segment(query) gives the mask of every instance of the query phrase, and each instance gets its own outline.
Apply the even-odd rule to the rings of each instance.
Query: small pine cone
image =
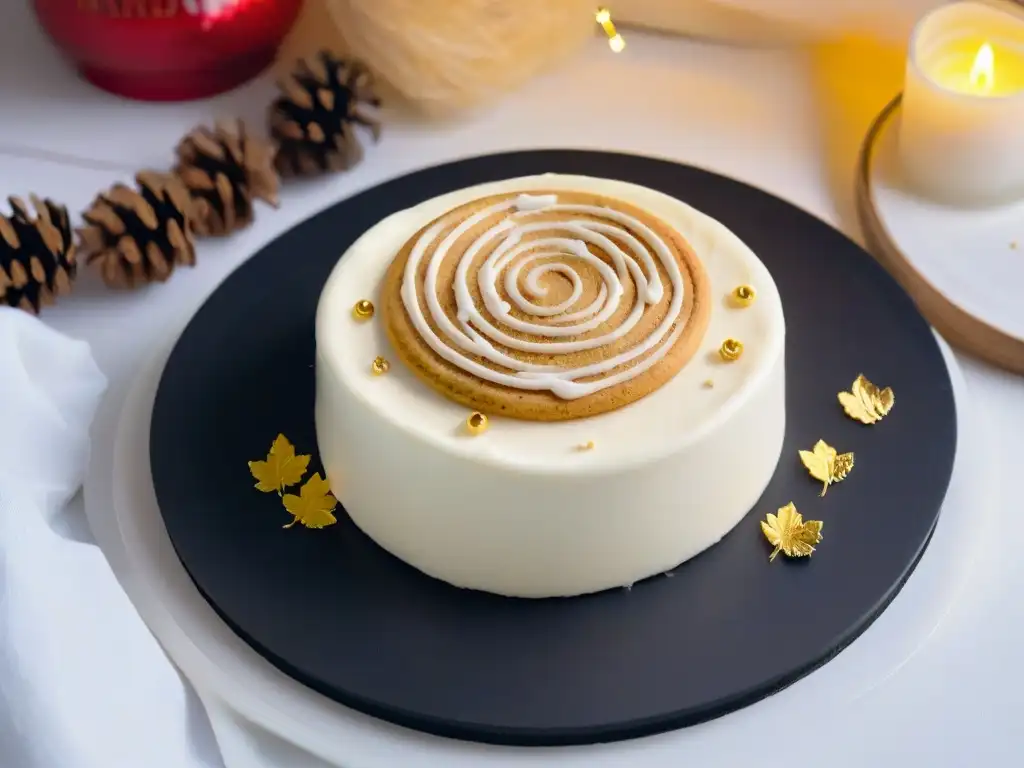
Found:
[[[41,200],[33,195],[29,198],[37,216],[33,218],[23,201],[17,198],[7,198],[13,214],[8,217],[0,213],[0,301],[12,307],[18,307],[37,315],[41,307],[54,303],[56,297],[70,292],[77,270],[74,241],[67,209],[48,199]]]
[[[278,200],[279,177],[274,168],[274,148],[270,143],[248,136],[242,120],[218,122],[213,129],[203,126],[197,127],[181,140],[176,150],[178,162],[174,170],[188,188],[196,203],[193,227],[196,234],[202,236],[222,236],[249,225],[253,219],[253,199],[260,199],[276,207]]]
[[[310,175],[330,171],[348,170],[362,159],[363,151],[354,129],[355,124],[370,128],[374,140],[379,139],[380,125],[375,113],[380,101],[373,92],[373,79],[368,69],[359,62],[342,60],[325,51],[299,62],[295,72],[279,83],[282,95],[271,104],[269,116],[270,133],[279,145],[275,163],[281,176]]]
[[[83,216],[86,226],[78,230],[80,245],[86,255],[86,264],[98,266],[102,279],[111,288],[133,288],[152,281],[164,282],[178,265],[192,266],[196,263],[192,230],[193,202],[183,182],[174,175],[141,171],[136,177],[138,191],[120,183],[98,196]]]

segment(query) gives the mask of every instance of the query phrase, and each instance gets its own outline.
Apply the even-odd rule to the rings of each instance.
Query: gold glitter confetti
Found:
[[[465,424],[467,432],[472,436],[480,435],[488,429],[489,423],[487,416],[479,412],[474,412],[467,417]]]
[[[824,496],[829,486],[845,479],[853,468],[854,464],[854,453],[837,454],[837,450],[820,439],[814,446],[812,451],[799,451],[800,459],[812,477],[822,482],[823,486],[820,496]]]
[[[390,363],[384,358],[378,355],[371,364],[371,372],[375,375],[382,375],[387,373],[390,368]]]
[[[373,303],[370,300],[364,299],[363,300],[357,301],[353,307],[352,314],[356,320],[363,321],[371,319],[375,313],[375,308]]]
[[[752,286],[746,285],[740,285],[734,289],[731,295],[733,303],[737,306],[745,308],[754,303],[756,296],[756,291]]]
[[[849,417],[868,425],[878,422],[888,414],[894,405],[894,391],[888,387],[880,389],[861,374],[853,383],[850,392],[840,392],[837,397],[845,412]]]
[[[804,520],[791,501],[790,503],[778,509],[777,515],[768,513],[765,520],[760,523],[763,534],[774,548],[769,558],[771,563],[781,550],[787,557],[799,557],[810,556],[815,550],[815,546],[822,541],[822,521]]]
[[[743,352],[743,343],[735,339],[729,338],[723,342],[719,350],[719,355],[721,359],[727,362],[737,361]]]

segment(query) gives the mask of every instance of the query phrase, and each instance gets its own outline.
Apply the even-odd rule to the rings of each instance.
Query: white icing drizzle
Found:
[[[558,203],[557,195],[523,195],[489,207],[465,219],[436,244],[447,222],[443,219],[424,232],[412,249],[404,272],[401,297],[415,329],[432,350],[448,362],[481,379],[520,390],[547,390],[563,399],[576,399],[637,377],[664,357],[681,334],[684,284],[681,268],[666,242],[642,222],[612,208]],[[500,351],[494,344],[525,352],[563,354],[605,347],[624,336],[637,325],[647,307],[656,305],[665,294],[654,257],[670,277],[672,296],[667,313],[655,329],[636,346],[578,368],[527,363]],[[470,244],[457,266],[454,282],[458,326],[446,315],[437,294],[439,269],[455,242],[475,226],[504,211],[509,213]],[[535,299],[547,293],[540,280],[549,273],[559,273],[572,284],[572,296],[554,306],[539,306],[519,289],[519,275],[528,268],[523,286]],[[584,308],[574,309],[583,292],[583,281],[570,262],[549,262],[529,267],[537,260],[566,256],[591,266],[603,279],[597,298]],[[595,329],[615,314],[621,302],[626,278],[636,286],[636,302],[619,327],[593,338],[575,338]],[[482,265],[476,279],[489,318],[474,303],[469,286],[469,268],[483,248],[501,238]],[[530,215],[543,212],[578,214],[601,218],[530,223]],[[498,292],[499,279],[512,302],[524,314],[548,321],[544,323],[531,322],[511,315],[512,307]],[[551,341],[526,341],[505,333],[499,325]],[[424,315],[419,296],[421,289],[431,319],[445,338],[439,337]],[[422,286],[417,284],[420,264],[433,245]],[[588,251],[588,243],[601,250],[613,263],[609,264]],[[497,371],[467,356],[478,356],[508,371]],[[609,375],[613,371],[644,355],[649,356],[631,367]],[[544,236],[523,242],[523,234],[542,232]]]

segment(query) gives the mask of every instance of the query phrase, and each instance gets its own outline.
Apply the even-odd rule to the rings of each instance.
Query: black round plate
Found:
[[[702,170],[638,156],[580,151],[534,151],[481,157],[431,168],[383,184],[329,208],[268,245],[227,279],[192,319],[167,361],[152,416],[151,455],[154,486],[170,539],[199,590],[234,631],[272,664],[312,688],[354,709],[413,728],[455,738],[519,745],[580,744],[631,738],[697,723],[753,703],[806,675],[858,637],[896,594],[925,550],[946,492],[955,452],[956,422],[951,383],[936,339],[905,293],[863,250],[824,223],[765,192]],[[378,548],[340,513],[339,524],[322,530],[281,529],[289,518],[276,496],[255,491],[246,461],[261,458],[279,431],[314,456],[314,316],[320,290],[339,255],[365,230],[389,214],[444,192],[487,181],[548,171],[594,175],[641,183],[684,200],[730,227],[768,266],[782,294],[787,322],[787,433],[782,460],[760,503],[722,542],[665,577],[583,598],[529,601],[459,590],[423,575]],[[757,521],[792,500],[808,519],[824,520],[824,539],[813,558],[772,562]],[[861,372],[898,395],[893,413],[870,428],[846,418],[835,398]],[[857,456],[852,475],[823,498],[797,458],[820,438]]]

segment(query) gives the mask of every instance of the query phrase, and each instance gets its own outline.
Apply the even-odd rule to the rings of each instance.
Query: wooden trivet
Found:
[[[958,304],[954,297],[938,289],[918,268],[883,222],[877,195],[876,150],[897,116],[903,95],[898,95],[888,103],[871,125],[860,150],[856,179],[855,195],[857,212],[866,247],[913,298],[922,313],[943,337],[956,347],[1002,368],[1018,373],[1024,373],[1024,339],[990,317],[983,317],[983,311],[969,311]],[[1007,285],[993,277],[992,296],[1002,299],[1007,291],[1019,290],[1020,285]],[[1024,241],[1021,250],[1012,252],[1012,256],[1020,259],[1024,271]],[[964,260],[977,259],[978,253],[963,253]],[[1005,246],[1009,251],[1016,247],[1008,241]],[[984,271],[984,262],[978,261],[977,267]],[[991,212],[980,212],[978,216],[991,216]],[[1020,303],[1020,312],[1024,314],[1024,303]],[[1024,239],[1024,225],[1020,233]]]

